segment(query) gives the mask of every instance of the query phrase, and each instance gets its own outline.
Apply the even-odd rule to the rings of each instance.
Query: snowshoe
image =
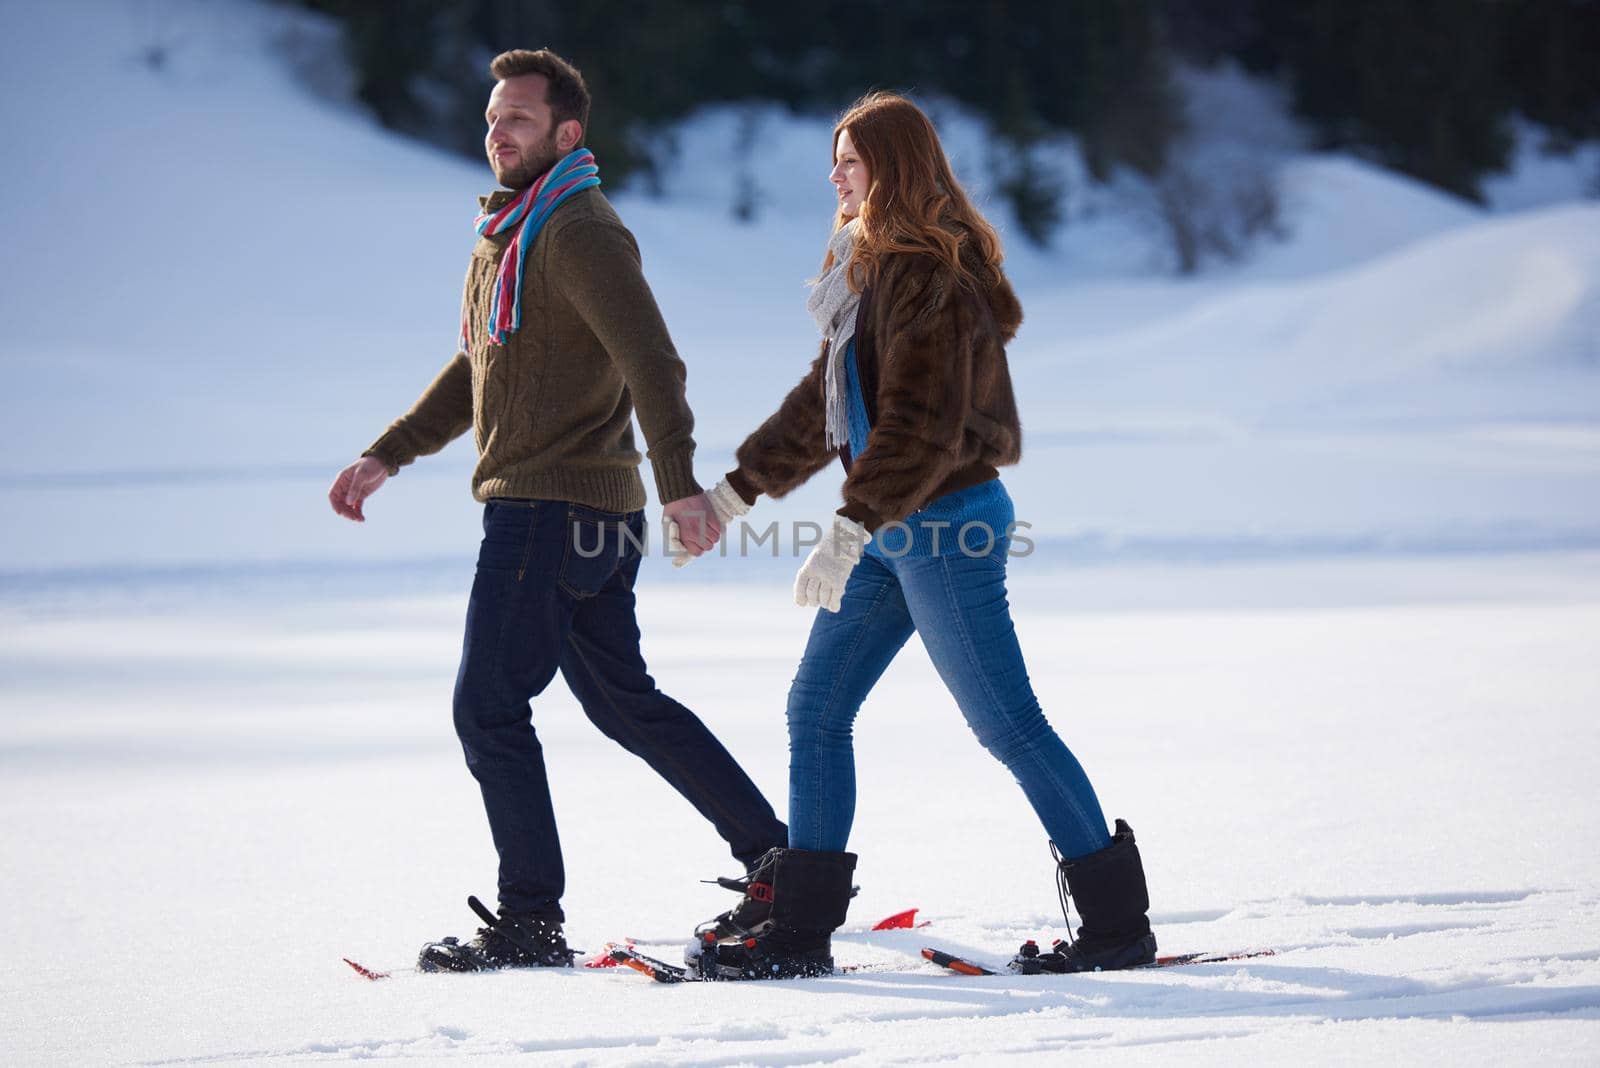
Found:
[[[1064,909],[1068,897],[1075,903],[1082,920],[1075,939],[1057,940],[1051,952],[1041,953],[1033,942],[1024,945],[1012,964],[1018,971],[1061,973],[1121,969],[1152,964],[1156,958],[1157,943],[1148,921],[1149,897],[1141,859],[1133,831],[1125,821],[1117,819],[1112,844],[1088,856],[1059,860],[1057,877]]]
[[[771,886],[770,914],[764,931],[735,940],[715,941],[714,930],[702,934],[702,950],[696,961],[697,970],[706,979],[782,979],[832,974],[831,935],[844,921],[853,890],[851,878],[857,859],[854,854],[781,849],[769,852]]]
[[[541,917],[492,912],[472,895],[467,903],[485,923],[472,940],[463,944],[454,936],[426,944],[420,952],[417,967],[422,972],[470,972],[525,967],[572,967],[576,953],[568,947],[559,922]]]

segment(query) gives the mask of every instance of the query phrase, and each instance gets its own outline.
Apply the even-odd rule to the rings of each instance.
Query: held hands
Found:
[[[672,503],[664,507],[664,534],[668,551],[673,554],[673,565],[680,568],[688,565],[692,559],[715,545],[722,531],[735,519],[748,513],[750,508],[723,478],[708,492]],[[685,524],[696,525],[708,517],[715,532],[699,552],[691,548],[692,539],[683,537]],[[677,508],[681,504],[695,507]]]
[[[704,492],[667,503],[663,508],[663,526],[667,549],[674,557],[674,567],[684,567],[691,559],[708,551],[715,546],[721,535],[722,525],[715,507]]]
[[[377,490],[388,478],[387,467],[374,457],[368,456],[357,460],[341,471],[329,491],[328,498],[335,512],[343,517],[359,522],[365,521],[362,507],[364,500]]]
[[[872,537],[862,525],[844,516],[835,515],[831,530],[813,550],[797,574],[794,590],[796,604],[802,607],[820,607],[832,612],[840,611],[842,595],[851,572],[860,559],[865,545]]]

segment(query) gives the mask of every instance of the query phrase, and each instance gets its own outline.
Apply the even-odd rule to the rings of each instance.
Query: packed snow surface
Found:
[[[1273,957],[1165,971],[1059,977],[958,978],[920,961],[923,944],[1003,963],[1022,940],[1061,934],[1047,842],[1014,783],[974,741],[917,642],[907,648],[863,708],[857,728],[859,895],[834,946],[839,962],[871,967],[822,980],[666,987],[617,969],[359,979],[341,960],[406,969],[424,940],[473,933],[465,894],[493,895],[493,849],[448,719],[462,598],[280,598],[260,585],[77,603],[14,603],[0,614],[0,818],[4,831],[0,1049],[6,1063],[278,1063],[366,1057],[572,1064],[977,1063],[1082,1051],[1120,1063],[1174,1055],[1199,1063],[1389,1059],[1412,1063],[1590,1063],[1600,1031],[1600,815],[1594,806],[1600,558],[1544,556],[1098,569],[1058,581],[1013,568],[1019,635],[1046,712],[1085,763],[1108,809],[1137,828],[1164,952],[1274,947]],[[656,777],[597,733],[560,686],[536,701],[569,871],[567,934],[588,952],[624,938],[674,960],[694,925],[730,905],[731,894],[695,880],[739,872],[707,826]],[[809,621],[779,585],[694,586],[656,559],[641,585],[645,650],[660,685],[699,711],[774,798],[785,789],[784,697]],[[928,927],[872,933],[872,922],[912,906]]]

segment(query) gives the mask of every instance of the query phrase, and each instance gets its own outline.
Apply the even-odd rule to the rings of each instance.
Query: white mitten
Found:
[[[663,530],[666,550],[672,557],[673,566],[678,569],[685,566],[694,559],[688,552],[682,541],[679,526],[673,518],[663,514]]]
[[[796,604],[802,607],[820,607],[833,612],[840,611],[842,595],[851,572],[860,559],[864,548],[871,536],[862,525],[844,516],[835,515],[831,529],[813,550],[797,574],[794,590]]]
[[[733,520],[748,513],[751,508],[724,478],[718,481],[707,493],[707,497],[712,506],[719,524],[726,530]]]

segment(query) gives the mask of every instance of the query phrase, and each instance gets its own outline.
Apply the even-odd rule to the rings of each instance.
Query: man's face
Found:
[[[555,164],[577,141],[578,122],[570,121],[557,125],[547,99],[547,78],[540,74],[525,74],[498,81],[490,95],[485,115],[487,126],[485,141],[486,153],[491,168],[500,184],[511,189],[524,189]]]

